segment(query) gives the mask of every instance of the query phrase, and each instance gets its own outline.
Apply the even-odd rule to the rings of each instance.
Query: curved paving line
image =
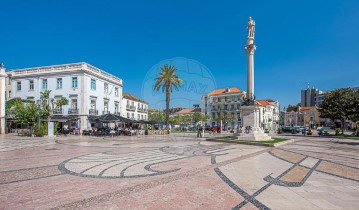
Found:
[[[148,174],[143,175],[139,175],[125,176],[125,174],[126,170],[129,169],[129,168],[139,164],[155,160],[158,160],[171,158],[173,157],[170,157],[166,158],[162,157],[160,158],[152,159],[148,161],[144,161],[138,162],[129,166],[128,166],[121,171],[120,176],[122,178],[132,178],[145,177],[150,175]],[[184,159],[182,158],[178,158],[169,160],[170,161],[174,161],[180,159]]]
[[[304,154],[297,152],[296,152],[289,150],[281,148],[277,148],[277,149],[282,150],[287,152],[291,152],[296,154],[300,154],[301,155],[310,157],[316,159],[321,159],[316,157],[309,155]],[[329,162],[331,163],[340,165],[355,169],[358,169],[359,171],[359,168],[357,167],[355,167],[339,163],[329,160],[325,159],[323,159],[321,160]],[[315,153],[314,151],[313,153]]]
[[[102,176],[104,172],[111,168],[115,167],[116,166],[121,165],[125,163],[136,161],[142,160],[154,160],[152,159],[151,159],[147,157],[146,158],[142,158],[133,160],[129,160],[124,162],[118,163],[107,168],[106,168],[100,172],[99,176]],[[115,176],[118,178],[129,178],[127,177],[122,177],[121,175],[119,176]],[[160,156],[156,156],[159,157],[166,157],[166,155],[162,155]],[[144,161],[146,162],[148,161]]]
[[[334,162],[329,160],[326,160],[318,158],[311,156],[306,156],[319,160],[316,165],[314,170],[311,173],[314,171],[337,177],[340,178],[346,179],[352,181],[359,182],[359,180],[354,179],[347,177],[346,177],[339,175],[334,174],[317,169],[317,168],[322,161],[323,161],[339,165],[344,166],[350,168],[359,170],[359,168],[354,167],[339,163]],[[273,156],[279,159],[292,164],[296,164],[295,163],[278,156],[269,151],[268,153]],[[269,178],[268,176],[263,179],[269,179],[265,181],[272,181],[270,180],[274,178]],[[311,170],[312,168],[305,166],[301,165],[301,166]],[[283,186],[286,186],[286,182],[284,181],[282,181]],[[297,154],[303,155],[304,154],[293,152]],[[288,152],[292,152],[292,151],[290,151],[284,150],[284,151]],[[300,185],[298,184],[293,184],[296,185]],[[309,176],[306,178],[307,179]],[[280,149],[282,150],[284,149]]]

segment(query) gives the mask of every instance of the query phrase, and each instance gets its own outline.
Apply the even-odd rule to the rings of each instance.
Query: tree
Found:
[[[358,114],[359,116],[358,110],[359,94],[355,91],[349,88],[345,88],[341,89],[337,89],[326,94],[323,102],[320,107],[320,117],[324,118],[328,118],[332,120],[341,120],[341,125],[342,135],[344,132],[345,120],[353,120],[358,119]]]
[[[158,123],[164,122],[165,117],[164,114],[165,113],[159,112],[150,112],[149,114],[148,112],[148,117],[149,121],[152,121]]]
[[[178,89],[182,83],[182,81],[176,73],[177,69],[176,70],[175,66],[165,64],[163,67],[160,67],[161,72],[159,74],[155,79],[154,91],[158,91],[161,89],[161,91],[166,93],[166,118],[165,120],[167,129],[169,129],[169,118],[170,112],[169,108],[170,102],[170,95],[174,89],[178,90]]]
[[[294,111],[298,111],[298,107],[302,105],[299,103],[296,105],[291,105],[289,104],[286,111],[289,112]]]
[[[57,109],[61,109],[62,106],[67,105],[68,105],[68,99],[64,97],[57,99],[50,98],[50,96],[51,90],[47,90],[40,92],[41,108],[41,117],[46,118],[48,118],[49,121],[52,114],[53,114],[53,110]]]
[[[193,114],[193,122],[195,123],[206,121],[209,119],[208,115],[198,112],[197,112]]]
[[[18,100],[14,100],[12,107],[8,109],[9,113],[15,116],[14,120],[16,123],[32,125],[39,119],[40,115],[39,109],[33,101],[23,101],[19,99]]]

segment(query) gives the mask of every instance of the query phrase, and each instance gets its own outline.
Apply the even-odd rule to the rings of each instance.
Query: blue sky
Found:
[[[338,1],[334,0],[264,1],[197,1],[193,0],[169,1],[150,0],[136,1],[94,1],[42,0],[22,1],[14,0],[8,1],[0,0],[0,60],[10,69],[59,64],[84,61],[124,79],[124,92],[129,92],[142,97],[142,86],[146,73],[163,60],[179,57],[191,59],[204,65],[213,76],[217,87],[226,87],[237,86],[242,89],[246,90],[246,55],[244,49],[248,16],[252,16],[256,20],[255,93],[258,99],[269,98],[279,100],[281,107],[300,102],[300,90],[309,84],[323,90],[352,86],[359,86],[359,1],[353,0]],[[189,106],[186,104],[170,104],[175,105]]]

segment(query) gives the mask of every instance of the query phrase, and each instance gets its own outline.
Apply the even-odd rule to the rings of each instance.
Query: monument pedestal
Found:
[[[259,106],[254,105],[250,106],[243,106],[241,107],[242,119],[242,125],[244,126],[233,135],[239,140],[249,140],[264,141],[271,140],[271,136],[264,132],[262,128],[260,126],[260,110]]]

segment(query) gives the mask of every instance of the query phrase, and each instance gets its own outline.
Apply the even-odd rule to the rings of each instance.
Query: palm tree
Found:
[[[161,91],[166,93],[166,126],[168,130],[169,128],[169,115],[170,95],[173,89],[173,88],[177,90],[182,83],[182,81],[176,73],[177,68],[176,70],[175,66],[165,64],[163,67],[160,67],[161,72],[159,74],[155,79],[155,83],[154,88],[155,91],[159,91],[161,89],[163,90]]]

